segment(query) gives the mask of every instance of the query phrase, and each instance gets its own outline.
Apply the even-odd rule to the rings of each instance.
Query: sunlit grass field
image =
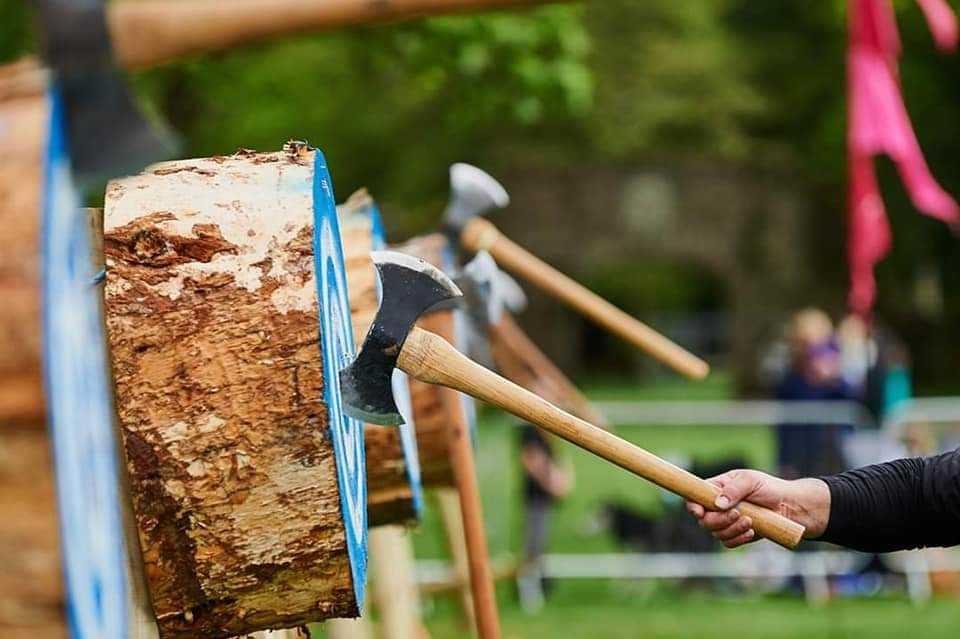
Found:
[[[843,638],[904,637],[905,633],[929,639],[960,637],[960,602],[942,599],[919,607],[896,595],[875,599],[843,599],[813,608],[800,597],[781,595],[723,595],[707,590],[686,591],[675,584],[600,580],[558,581],[543,611],[529,616],[520,609],[512,581],[499,583],[498,594],[505,637],[618,638],[696,638],[706,637],[769,638]],[[557,508],[549,550],[555,553],[615,552],[621,550],[608,535],[595,533],[588,524],[601,500],[617,500],[651,513],[662,507],[656,488],[559,441],[557,446],[562,462],[573,466],[576,476],[576,491]],[[516,421],[492,411],[483,411],[478,428],[478,464],[491,552],[494,556],[519,552],[522,528]],[[617,434],[667,457],[699,457],[707,459],[729,454],[740,454],[762,469],[770,466],[773,442],[768,429],[757,427],[632,427],[621,425]],[[637,387],[615,384],[602,384],[586,389],[594,399],[679,398],[713,399],[729,397],[729,389],[722,375],[710,382],[692,385],[677,381]],[[425,601],[425,622],[434,639],[465,637],[458,610],[452,598],[439,596]],[[429,500],[423,523],[414,536],[419,558],[445,558],[446,548],[437,510]]]

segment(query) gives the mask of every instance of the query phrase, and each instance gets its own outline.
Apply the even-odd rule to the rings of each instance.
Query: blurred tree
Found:
[[[764,3],[753,0],[603,0],[471,17],[452,17],[303,37],[179,63],[135,76],[138,91],[183,135],[187,155],[225,154],[239,147],[276,148],[289,137],[305,138],[323,148],[331,163],[340,197],[365,184],[382,197],[392,230],[404,235],[427,228],[441,212],[446,196],[446,164],[456,160],[473,161],[500,172],[521,167],[671,163],[694,157],[700,161],[733,162],[749,171],[774,165],[793,173],[813,204],[811,244],[801,247],[818,285],[805,302],[840,305],[847,280],[842,241],[845,216],[845,1]],[[889,170],[882,170],[883,185],[896,236],[894,252],[879,268],[879,312],[903,332],[935,344],[955,362],[960,351],[944,333],[960,321],[960,252],[948,230],[915,214]],[[937,53],[914,0],[896,0],[905,54],[901,66],[904,95],[932,169],[948,191],[960,194],[960,116],[960,58]],[[0,0],[0,60],[8,60],[33,47],[26,1]],[[938,314],[917,319],[912,296],[920,268],[939,287],[943,302]]]

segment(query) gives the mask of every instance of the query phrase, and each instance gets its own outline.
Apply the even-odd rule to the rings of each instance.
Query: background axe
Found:
[[[365,420],[396,424],[400,418],[391,393],[390,380],[393,368],[398,367],[417,379],[449,387],[483,400],[509,412],[691,501],[712,509],[720,491],[717,487],[639,447],[571,415],[470,360],[440,337],[413,327],[419,315],[436,303],[459,296],[461,292],[447,276],[429,264],[402,254],[384,251],[372,253],[382,284],[383,295],[380,309],[354,362],[341,371],[341,387],[347,412]],[[805,528],[778,513],[743,501],[737,508],[751,520],[757,532],[787,548],[794,548],[801,540]]]
[[[467,353],[472,359],[496,370],[506,378],[557,405],[578,417],[608,430],[606,419],[570,380],[536,345],[516,322],[510,311],[522,311],[526,304],[526,298],[521,288],[511,277],[498,268],[494,259],[485,251],[479,251],[454,279],[464,294],[467,312],[472,324],[472,336]]]
[[[705,362],[541,260],[506,237],[492,223],[478,216],[493,208],[504,208],[509,202],[509,197],[503,187],[492,177],[480,169],[469,164],[457,163],[450,167],[451,198],[444,215],[444,225],[453,242],[465,253],[474,253],[481,250],[487,250],[502,267],[525,279],[678,372],[692,379],[703,379],[710,369]]]

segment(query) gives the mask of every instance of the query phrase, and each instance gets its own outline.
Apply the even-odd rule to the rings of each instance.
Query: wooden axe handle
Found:
[[[499,265],[539,287],[567,304],[605,328],[643,350],[659,361],[691,379],[702,379],[709,373],[709,367],[706,362],[692,354],[538,258],[505,236],[490,222],[482,218],[473,218],[465,225],[460,238],[463,246],[472,252],[486,250],[493,256]]]
[[[415,328],[408,337],[398,359],[398,367],[419,380],[454,388],[505,410],[619,466],[710,510],[715,510],[715,500],[720,493],[718,487],[612,434],[564,412],[541,398],[499,376],[461,354],[450,344],[437,335]],[[738,507],[741,513],[752,519],[753,527],[758,533],[787,548],[795,548],[802,538],[805,527],[775,512],[743,501]]]
[[[121,66],[128,69],[142,69],[162,64],[187,55],[229,48],[273,37],[308,31],[318,31],[362,24],[376,23],[444,14],[462,13],[544,3],[555,0],[216,0],[126,0],[109,4],[108,21],[114,51]]]

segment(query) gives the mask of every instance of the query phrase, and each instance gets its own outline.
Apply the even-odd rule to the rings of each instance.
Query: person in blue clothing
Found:
[[[832,324],[826,314],[816,309],[807,309],[797,314],[792,323],[790,340],[791,363],[776,389],[776,399],[783,401],[807,400],[814,401],[847,400],[856,398],[855,390],[843,379],[840,352],[833,336]],[[794,478],[836,472],[843,469],[843,440],[854,428],[849,424],[817,424],[790,423],[776,425],[777,459],[781,477]]]

